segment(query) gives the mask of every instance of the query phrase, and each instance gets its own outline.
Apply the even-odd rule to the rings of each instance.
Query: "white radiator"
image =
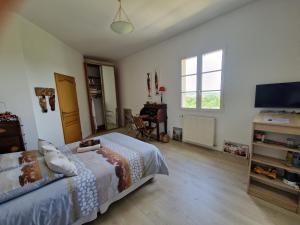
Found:
[[[211,117],[198,116],[190,115],[183,115],[183,141],[185,142],[206,146],[213,147],[215,143],[215,127],[216,119]]]

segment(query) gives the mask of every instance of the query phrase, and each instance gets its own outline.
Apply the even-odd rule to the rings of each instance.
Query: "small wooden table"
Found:
[[[13,152],[24,151],[25,149],[23,138],[21,130],[21,126],[19,122],[20,121],[1,121],[0,124],[0,154],[9,153]]]

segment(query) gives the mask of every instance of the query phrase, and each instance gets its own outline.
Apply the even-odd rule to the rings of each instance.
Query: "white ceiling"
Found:
[[[117,60],[153,45],[169,38],[177,34],[195,27],[215,17],[223,14],[245,5],[254,0],[122,0],[123,6],[135,27],[134,33],[124,35],[114,34],[110,29],[110,25],[115,14],[118,6],[117,0],[25,0],[23,6],[20,10],[20,14],[32,22],[55,36],[67,44],[85,55]]]

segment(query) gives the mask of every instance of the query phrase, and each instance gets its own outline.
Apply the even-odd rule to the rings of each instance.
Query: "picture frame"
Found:
[[[182,128],[177,127],[173,127],[173,134],[172,136],[173,140],[182,142]]]
[[[249,159],[249,145],[241,144],[242,143],[237,143],[225,140],[224,143],[223,148],[223,152],[227,153],[240,157],[247,159]]]

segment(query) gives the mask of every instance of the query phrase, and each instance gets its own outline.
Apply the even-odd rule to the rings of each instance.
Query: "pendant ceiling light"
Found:
[[[111,25],[111,29],[115,32],[119,34],[124,34],[131,33],[134,29],[134,27],[130,20],[128,16],[122,7],[121,2],[121,0],[118,0],[119,4],[119,8],[117,12]]]

